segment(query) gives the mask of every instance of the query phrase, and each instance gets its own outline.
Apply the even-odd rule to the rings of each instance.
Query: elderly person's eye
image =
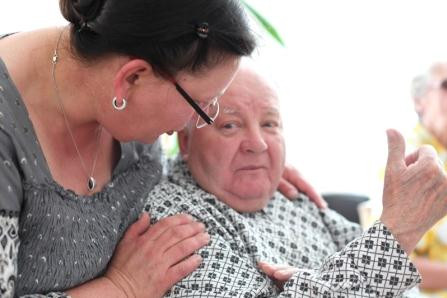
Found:
[[[238,130],[241,126],[241,123],[240,123],[236,121],[232,121],[228,122],[222,122],[218,127],[221,132],[222,133],[226,135],[231,134],[232,134],[238,131]]]
[[[266,121],[262,122],[261,126],[263,127],[270,128],[276,128],[280,126],[280,125],[279,121],[273,120],[268,120],[270,121]]]
[[[237,128],[240,126],[235,122],[226,122],[228,123],[223,123],[221,126],[222,129],[227,130],[232,130]]]

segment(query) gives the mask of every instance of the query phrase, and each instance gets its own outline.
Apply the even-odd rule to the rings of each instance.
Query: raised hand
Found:
[[[403,137],[396,130],[388,130],[388,158],[385,176],[385,182],[383,196],[383,211],[380,219],[391,231],[406,252],[410,253],[425,232],[447,213],[447,180],[446,175],[434,149],[429,146],[423,146],[405,158],[405,143]]]

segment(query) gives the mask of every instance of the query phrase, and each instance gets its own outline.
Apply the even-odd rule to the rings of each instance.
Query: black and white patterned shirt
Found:
[[[332,210],[320,210],[303,195],[295,201],[289,201],[277,192],[264,209],[253,213],[239,213],[220,201],[213,195],[201,189],[194,181],[183,162],[177,161],[173,166],[167,180],[156,186],[150,194],[145,209],[149,211],[154,222],[170,215],[181,213],[188,213],[204,223],[211,238],[210,243],[199,251],[204,260],[198,269],[173,287],[165,296],[170,297],[318,297],[400,297],[404,291],[413,287],[421,280],[416,269],[393,236],[382,223],[378,222],[362,234],[360,227],[350,222]],[[295,266],[300,269],[284,286],[283,290],[278,289],[273,282],[256,267],[258,261]]]

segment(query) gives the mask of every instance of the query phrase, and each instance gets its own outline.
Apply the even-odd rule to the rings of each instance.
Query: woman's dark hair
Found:
[[[248,26],[244,12],[238,0],[60,0],[60,6],[62,14],[71,24],[71,44],[76,55],[82,59],[89,61],[113,53],[126,55],[148,61],[158,74],[164,76],[174,75],[181,70],[197,72],[204,68],[211,67],[231,56],[249,56],[256,46],[255,39]]]

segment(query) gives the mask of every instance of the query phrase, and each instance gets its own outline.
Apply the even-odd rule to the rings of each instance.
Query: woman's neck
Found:
[[[53,177],[62,185],[77,190],[85,189],[85,185],[76,185],[86,179],[77,179],[86,175],[79,166],[79,157],[68,131],[70,129],[86,167],[90,170],[98,150],[100,150],[95,177],[99,186],[103,185],[109,179],[112,166],[116,159],[115,152],[113,148],[113,137],[105,131],[99,140],[97,131],[100,126],[98,119],[98,107],[102,101],[112,97],[111,90],[101,86],[112,86],[113,73],[112,64],[116,60],[110,59],[94,65],[87,65],[74,58],[69,50],[68,35],[69,31],[65,29],[61,35],[61,28],[52,28],[26,33],[19,33],[0,41],[0,57],[4,60],[11,77],[22,98]],[[59,36],[58,59],[56,65],[51,64],[54,52]],[[67,167],[74,173],[70,177],[66,175]],[[70,128],[66,128],[68,121]],[[71,167],[69,161],[73,161]],[[61,164],[62,159],[65,163]]]
[[[13,81],[20,93],[28,108],[47,115],[52,124],[59,119],[63,120],[60,109],[59,100],[63,103],[67,117],[74,128],[83,126],[89,123],[98,121],[99,107],[102,101],[110,101],[113,97],[113,82],[115,70],[119,68],[121,59],[112,56],[98,60],[91,64],[83,63],[72,54],[69,42],[69,29],[65,28],[52,28],[29,32],[15,34],[5,39],[0,41],[0,57],[4,60]],[[51,62],[59,39],[59,45],[57,50],[58,60],[55,66]],[[55,91],[55,88],[59,88],[59,99]],[[52,76],[53,66],[54,70],[54,81]]]

